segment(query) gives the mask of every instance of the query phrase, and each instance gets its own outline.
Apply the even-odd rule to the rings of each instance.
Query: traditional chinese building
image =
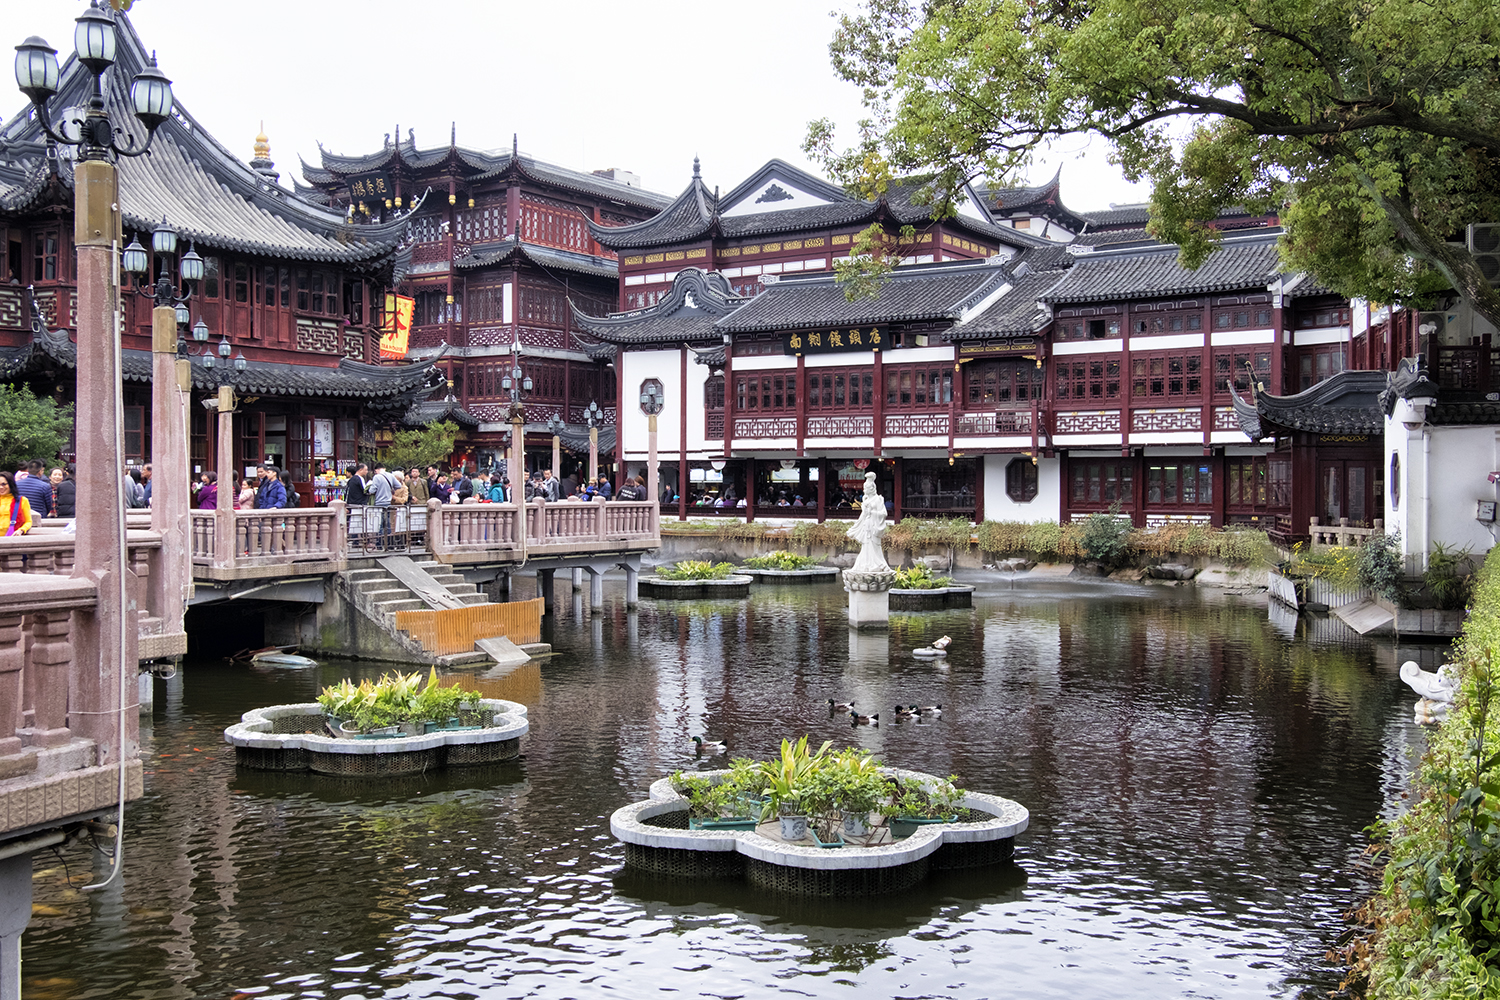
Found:
[[[159,128],[149,156],[120,158],[120,209],[126,243],[135,238],[148,249],[150,275],[177,276],[181,256],[190,249],[204,258],[205,274],[188,303],[190,325],[202,321],[210,331],[207,343],[186,342],[214,357],[214,368],[197,356],[192,361],[194,393],[212,395],[221,379],[234,384],[245,402],[236,420],[235,465],[241,470],[270,458],[305,484],[324,463],[353,461],[358,447],[442,383],[429,364],[377,365],[378,318],[373,307],[389,284],[407,219],[391,217],[379,225],[354,227],[340,213],[279,187],[266,136],[259,136],[249,165],[207,133],[180,99],[171,117]],[[5,379],[24,380],[63,403],[72,401],[76,302],[71,148],[51,145],[29,108],[11,118],[0,131],[0,359]],[[143,464],[151,456],[150,395],[151,299],[126,293],[122,318],[126,460]],[[124,86],[147,62],[148,52],[125,14],[117,15],[117,61],[106,77],[105,101],[112,120],[139,131]],[[192,406],[191,464],[200,471],[214,466],[216,425],[201,406]],[[85,104],[93,78],[70,56],[64,65],[57,107]],[[164,222],[180,235],[176,254],[151,253],[152,230]],[[242,372],[217,354],[220,343],[248,362]]]
[[[550,464],[551,436],[545,425],[555,415],[569,425],[563,436],[571,443],[588,440],[583,411],[595,402],[613,427],[617,386],[606,358],[595,358],[578,339],[573,307],[587,315],[604,315],[615,306],[619,284],[616,254],[593,237],[594,230],[633,225],[658,214],[671,199],[642,190],[636,177],[618,169],[584,174],[522,155],[516,143],[501,153],[459,147],[454,127],[448,144],[420,149],[411,131],[366,156],[341,156],[323,150],[320,166],[301,165],[309,187],[298,190],[352,219],[355,232],[380,232],[392,217],[409,210],[410,236],[396,261],[396,290],[415,299],[409,358],[436,363],[451,385],[452,404],[443,411],[461,427],[460,457],[487,469],[500,458],[509,429],[507,415],[511,400],[501,381],[518,365],[534,387],[526,399],[527,439],[539,465]],[[412,422],[430,422],[434,408],[413,412]]]

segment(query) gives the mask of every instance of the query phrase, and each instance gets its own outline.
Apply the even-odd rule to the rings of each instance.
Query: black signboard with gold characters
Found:
[[[795,355],[850,352],[879,351],[889,346],[889,328],[877,326],[867,326],[792,332],[782,336],[786,354]]]
[[[363,201],[383,202],[393,197],[394,189],[388,175],[384,173],[370,173],[353,176],[348,179],[351,200],[358,202]]]

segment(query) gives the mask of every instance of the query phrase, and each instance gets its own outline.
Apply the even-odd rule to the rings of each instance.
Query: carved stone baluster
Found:
[[[16,734],[22,723],[22,676],[25,659],[22,615],[18,613],[0,614],[0,756],[16,754],[22,749],[22,739]]]
[[[36,614],[33,618],[32,632],[34,640],[30,656],[31,672],[34,676],[33,691],[34,722],[29,735],[31,745],[46,747],[60,746],[68,742],[71,735],[67,722],[68,669],[74,654],[71,638],[72,612],[64,610]]]

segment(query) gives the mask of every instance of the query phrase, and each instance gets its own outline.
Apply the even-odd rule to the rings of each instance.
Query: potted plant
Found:
[[[835,757],[833,765],[826,770],[829,775],[829,802],[837,814],[843,834],[850,837],[868,837],[870,830],[869,820],[871,812],[884,802],[890,793],[891,782],[884,774],[879,762],[871,755],[856,748],[847,748]]]
[[[930,784],[907,780],[896,779],[891,782],[891,795],[886,810],[893,838],[909,836],[921,825],[936,823],[955,822],[966,792],[954,784],[954,777],[935,781]]]
[[[676,773],[671,777],[672,787],[689,801],[689,829],[754,829],[761,806],[760,793],[764,783],[764,776],[751,760],[741,759],[733,762],[728,774],[714,776]]]
[[[779,817],[782,840],[790,842],[804,840],[807,835],[807,807],[803,800],[813,791],[812,779],[826,761],[831,741],[826,741],[815,753],[808,750],[808,738],[805,734],[795,743],[783,738],[779,758],[758,764],[765,780],[765,793],[761,817],[763,822],[771,816]]]
[[[324,690],[317,699],[329,720],[330,730],[337,736],[364,738],[419,735],[431,728],[457,727],[462,713],[476,711],[480,699],[476,692],[465,691],[457,685],[442,686],[433,667],[424,687],[420,673],[402,674],[398,672],[384,675],[376,683],[364,679],[357,686],[347,679]]]

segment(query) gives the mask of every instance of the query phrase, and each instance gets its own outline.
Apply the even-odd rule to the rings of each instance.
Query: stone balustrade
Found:
[[[1376,519],[1370,528],[1352,527],[1348,518],[1341,518],[1337,525],[1322,525],[1316,516],[1310,519],[1310,548],[1314,550],[1331,547],[1361,545],[1371,537],[1383,533],[1383,521]]]
[[[428,546],[434,558],[449,563],[472,563],[516,560],[520,558],[647,550],[660,546],[659,505],[648,501],[606,501],[601,498],[586,502],[565,501],[550,503],[539,501],[523,504],[443,504],[435,500],[428,502]],[[525,525],[524,536],[517,531],[518,522]]]
[[[213,579],[239,579],[338,572],[348,565],[348,525],[344,501],[333,501],[326,507],[232,511],[225,522],[217,511],[193,511],[190,515],[193,570],[195,577]]]

